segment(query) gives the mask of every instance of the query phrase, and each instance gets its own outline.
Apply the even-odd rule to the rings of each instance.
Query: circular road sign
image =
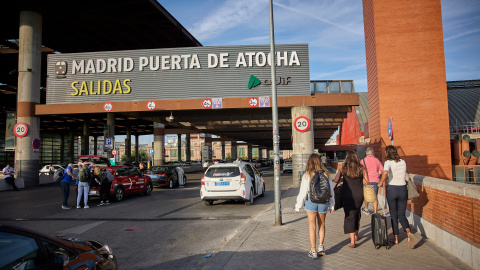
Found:
[[[204,99],[202,102],[202,106],[204,109],[208,109],[212,108],[212,105],[213,103],[211,99],[207,98],[208,99]]]
[[[104,111],[109,112],[113,109],[113,107],[112,103],[108,102],[106,102],[103,107],[104,109]]]
[[[26,123],[20,122],[21,123],[17,123],[14,127],[14,134],[18,137],[25,137],[28,132],[28,128]]]
[[[117,150],[115,149],[113,149],[112,152],[113,155],[116,155],[117,154]]]
[[[388,134],[389,140],[393,140],[393,119],[391,116],[388,120]]]
[[[307,117],[303,116],[300,116],[296,118],[294,122],[295,129],[299,132],[304,132],[308,130],[309,130],[310,126],[310,121]]]
[[[34,149],[38,149],[40,148],[40,144],[41,144],[39,139],[37,138],[32,141],[32,145]]]
[[[147,109],[152,110],[154,110],[156,108],[156,104],[155,101],[148,101],[146,105]]]
[[[250,107],[258,107],[259,103],[258,98],[254,97],[250,97],[248,102]]]

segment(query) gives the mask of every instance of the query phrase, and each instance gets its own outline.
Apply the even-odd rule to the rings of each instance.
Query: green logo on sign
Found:
[[[251,75],[249,80],[248,87],[250,89],[257,86],[261,84],[261,81],[253,75]]]

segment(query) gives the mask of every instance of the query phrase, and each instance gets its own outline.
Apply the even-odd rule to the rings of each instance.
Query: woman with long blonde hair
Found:
[[[312,258],[318,258],[318,255],[324,255],[325,253],[324,243],[325,233],[325,220],[327,211],[333,212],[335,203],[334,196],[333,187],[328,170],[324,166],[319,155],[317,154],[311,154],[307,162],[305,172],[302,178],[301,184],[295,207],[295,212],[298,213],[303,205],[307,213],[309,228],[309,238],[311,246],[311,250],[307,255]],[[325,203],[316,203],[312,202],[309,196],[310,183],[312,179],[317,173],[325,175],[328,179],[331,197],[329,202]],[[319,242],[318,249],[316,247],[317,225],[318,223],[318,238]]]

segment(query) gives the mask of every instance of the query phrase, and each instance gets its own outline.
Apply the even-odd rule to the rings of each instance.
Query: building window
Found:
[[[176,149],[171,149],[170,152],[170,157],[178,157],[178,150]]]

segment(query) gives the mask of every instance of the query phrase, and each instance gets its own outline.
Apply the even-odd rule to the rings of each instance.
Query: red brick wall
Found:
[[[354,109],[353,107],[351,112],[347,113],[347,118],[343,120],[342,126],[340,130],[341,131],[340,136],[341,136],[340,143],[337,144],[339,145],[343,145],[358,144],[359,142],[358,138],[362,136],[362,134],[360,130],[357,117]]]
[[[439,227],[475,245],[480,246],[480,200],[478,199],[445,191],[430,187],[417,185],[419,189],[420,197],[413,200],[408,204],[407,208],[411,211]]]
[[[448,107],[442,25],[440,0],[363,0],[367,71],[369,94],[369,110],[370,138],[373,147],[379,149],[391,144],[387,130],[388,117],[393,117],[394,135],[394,145],[398,148],[401,155],[406,161],[410,172],[445,179],[452,179],[448,115]]]

